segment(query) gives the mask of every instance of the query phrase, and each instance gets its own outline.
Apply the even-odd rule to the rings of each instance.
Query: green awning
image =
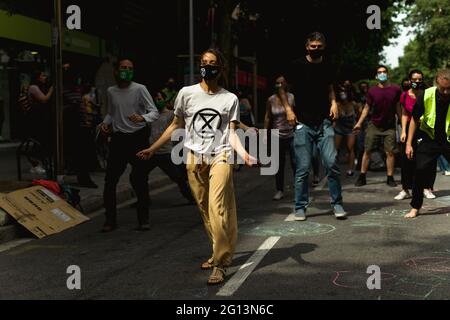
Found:
[[[6,11],[0,9],[0,38],[4,38],[51,48],[51,24],[43,21],[20,15],[11,15]],[[77,53],[98,57],[103,57],[105,53],[105,41],[101,38],[77,31],[66,30],[63,33],[63,39],[62,48],[65,50]]]

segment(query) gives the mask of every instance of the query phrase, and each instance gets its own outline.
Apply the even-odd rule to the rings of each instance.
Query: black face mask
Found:
[[[317,50],[309,50],[308,52],[311,58],[315,60],[321,58],[323,55],[324,51],[320,49],[315,49]]]
[[[216,80],[220,73],[220,67],[218,66],[207,65],[205,66],[201,66],[200,69],[200,74],[203,79],[208,80]]]
[[[412,82],[411,84],[411,88],[415,90],[418,89],[423,89],[424,85],[423,86],[423,82]]]

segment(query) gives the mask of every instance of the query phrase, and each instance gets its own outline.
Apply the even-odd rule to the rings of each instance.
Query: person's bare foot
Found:
[[[408,214],[403,217],[407,219],[412,219],[417,217],[419,214],[419,210],[415,209],[412,209]]]

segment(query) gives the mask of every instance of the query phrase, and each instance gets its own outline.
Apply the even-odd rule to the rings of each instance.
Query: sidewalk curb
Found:
[[[81,203],[85,215],[89,217],[89,213],[90,214],[103,208],[103,198],[101,193],[96,195],[90,195],[86,197],[82,198]],[[19,234],[19,229],[23,228],[14,221],[14,224],[5,226],[0,226],[0,244],[8,242],[17,238]],[[117,206],[135,197],[134,191],[129,183],[121,185],[117,185]],[[170,183],[174,183],[166,176],[159,177],[155,177],[154,179],[149,179],[150,190],[153,191],[165,186]]]

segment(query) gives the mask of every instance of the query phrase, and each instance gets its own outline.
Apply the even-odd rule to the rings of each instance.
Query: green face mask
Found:
[[[120,70],[119,73],[119,79],[125,81],[131,82],[133,79],[134,75],[134,71],[132,70]]]
[[[162,111],[164,109],[166,104],[164,100],[159,100],[161,101],[157,101],[156,106],[158,110],[158,111]]]

